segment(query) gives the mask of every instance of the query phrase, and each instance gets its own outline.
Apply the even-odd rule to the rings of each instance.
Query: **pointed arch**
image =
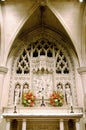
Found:
[[[64,21],[59,13],[60,12],[57,12],[54,8],[54,7],[49,4],[48,7],[53,13],[62,25],[67,33],[73,46],[75,50],[76,55],[77,55],[79,61],[79,54],[77,52],[77,48],[76,50],[75,43],[76,43],[72,35]]]
[[[17,29],[14,35],[11,40],[9,45],[10,45],[8,48],[6,62],[7,60],[7,59],[11,50],[12,46],[14,43],[14,42],[22,28],[25,24],[27,21],[32,15],[40,5],[36,4],[31,8],[29,15],[28,16],[28,11],[26,15],[21,22],[17,28]],[[77,53],[76,47],[74,45],[75,42],[67,26],[64,22],[60,14],[58,13],[60,12],[56,12],[56,10],[49,4],[47,4],[46,7],[49,8],[49,9],[54,15],[57,19],[58,21],[59,19],[59,21],[64,29],[65,29],[66,34],[67,33],[73,47],[75,51],[75,53],[79,60],[79,57]]]
[[[5,63],[7,63],[7,60],[9,56],[9,54],[11,50],[13,44],[19,33],[21,29],[24,25],[26,22],[35,11],[38,7],[40,5],[36,4],[32,6],[31,9],[28,10],[30,10],[28,14],[28,11],[27,13],[23,19],[18,26],[9,44],[8,50],[6,51],[7,55],[6,53]]]

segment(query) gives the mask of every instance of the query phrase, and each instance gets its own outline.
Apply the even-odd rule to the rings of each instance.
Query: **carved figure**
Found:
[[[58,83],[57,86],[57,91],[63,93],[63,87],[61,83]]]
[[[67,104],[71,104],[71,97],[72,93],[71,92],[71,88],[69,83],[68,82],[65,86],[65,99]]]
[[[23,87],[23,91],[24,95],[26,92],[27,94],[29,90],[29,86],[26,82]]]
[[[14,105],[19,104],[20,100],[21,92],[21,88],[20,84],[18,84],[15,86],[14,95],[14,102],[16,104]]]

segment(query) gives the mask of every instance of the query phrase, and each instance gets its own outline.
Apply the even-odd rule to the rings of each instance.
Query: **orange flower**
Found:
[[[64,102],[64,95],[62,93],[55,91],[50,95],[50,104],[54,106],[62,106]]]
[[[32,101],[30,104],[31,107],[35,105],[34,104]]]
[[[34,106],[36,98],[33,93],[29,91],[29,92],[23,95],[22,105],[23,104],[25,106],[31,106],[29,107]]]

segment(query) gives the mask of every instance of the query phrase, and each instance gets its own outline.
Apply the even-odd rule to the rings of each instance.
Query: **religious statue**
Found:
[[[58,83],[57,86],[57,91],[63,93],[63,87],[61,83]]]
[[[23,94],[28,93],[29,89],[29,84],[25,83],[23,87]]]
[[[65,99],[67,104],[71,104],[72,100],[71,98],[72,98],[71,88],[69,83],[65,84]]]
[[[20,102],[21,91],[21,87],[19,83],[17,84],[16,84],[14,92],[14,101],[15,107],[17,103],[18,105]]]

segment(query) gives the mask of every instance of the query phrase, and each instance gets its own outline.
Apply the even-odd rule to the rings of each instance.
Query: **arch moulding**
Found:
[[[6,56],[6,61],[4,62],[7,62],[7,58],[11,49],[12,45],[13,45],[15,40],[18,35],[18,33],[19,33],[21,29],[24,25],[26,22],[35,11],[40,5],[40,3],[35,3],[34,7],[33,5],[29,13],[29,14],[28,16],[28,11],[25,17],[24,16],[23,21],[22,19],[16,30],[10,42]],[[57,12],[56,11],[48,2],[47,5],[47,6],[53,13],[60,22],[65,29],[65,30],[67,33],[69,37],[72,42],[76,52],[74,53],[77,53],[77,56],[78,54],[75,46],[74,42],[75,44],[75,42],[67,26],[64,22],[60,14]],[[79,59],[80,56],[78,56],[78,59]]]

